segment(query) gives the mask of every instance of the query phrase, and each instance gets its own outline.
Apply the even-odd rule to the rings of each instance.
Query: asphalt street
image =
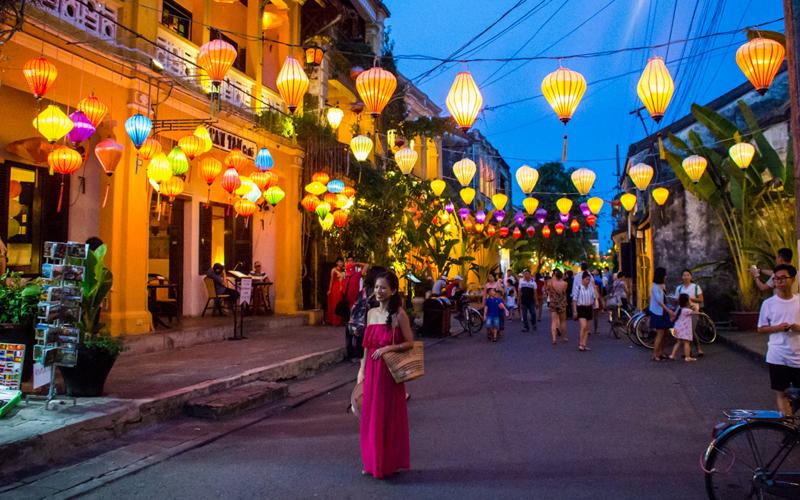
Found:
[[[412,468],[384,481],[361,475],[358,420],[345,412],[351,387],[343,387],[290,410],[110,484],[83,497],[116,500],[139,498],[199,499],[208,498],[243,499],[447,498],[638,499],[706,499],[700,457],[710,440],[713,426],[724,419],[724,408],[774,409],[774,398],[769,389],[766,367],[720,345],[707,346],[705,357],[696,362],[651,362],[651,351],[609,336],[607,322],[589,340],[590,352],[577,351],[578,323],[569,321],[569,343],[552,346],[546,312],[537,332],[523,333],[519,322],[508,323],[504,337],[497,343],[487,342],[484,333],[450,339],[425,351],[426,376],[408,384]]]

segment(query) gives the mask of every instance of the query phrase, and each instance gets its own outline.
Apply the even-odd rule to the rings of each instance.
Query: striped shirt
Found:
[[[595,292],[595,288],[594,283],[590,281],[589,287],[585,287],[581,284],[573,293],[577,306],[592,306],[596,297]]]

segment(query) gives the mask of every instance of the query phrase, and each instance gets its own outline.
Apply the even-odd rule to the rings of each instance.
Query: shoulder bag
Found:
[[[350,275],[352,276],[348,277],[347,285],[344,290],[343,297],[336,305],[334,310],[334,314],[346,320],[349,320],[350,314],[350,305],[347,299],[347,294],[349,291],[350,280],[352,279],[354,275]]]
[[[410,381],[420,377],[424,375],[423,341],[415,341],[412,349],[404,352],[397,352],[385,353],[382,357],[394,379],[396,383],[402,383]],[[395,335],[393,332],[392,337],[392,345],[394,345],[394,339]]]

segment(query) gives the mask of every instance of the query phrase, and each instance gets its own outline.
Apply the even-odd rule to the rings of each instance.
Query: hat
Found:
[[[463,279],[460,275],[456,275],[453,279],[454,281],[457,280],[463,280]]]
[[[355,263],[351,262],[350,262],[345,265],[345,269],[346,275],[350,276],[354,274],[356,268]]]

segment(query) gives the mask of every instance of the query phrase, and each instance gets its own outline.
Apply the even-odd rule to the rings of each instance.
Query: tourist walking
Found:
[[[511,322],[514,316],[514,312],[517,308],[517,294],[516,289],[512,280],[508,278],[507,282],[506,305],[509,312],[509,322]]]
[[[750,269],[755,279],[756,284],[760,290],[765,291],[771,289],[773,290],[773,295],[777,294],[776,284],[772,278],[773,271],[767,270],[763,270],[756,268]],[[777,251],[776,258],[776,265],[791,265],[793,256],[793,251],[788,248],[781,248]],[[766,283],[761,281],[760,276],[762,273],[770,277]],[[798,293],[798,284],[796,281],[792,292],[796,294]]]
[[[592,311],[594,302],[599,294],[593,281],[591,275],[588,271],[584,271],[581,275],[581,282],[573,292],[574,298],[573,303],[574,311],[573,309],[574,316],[578,319],[580,324],[579,343],[579,351],[585,351],[591,350],[586,346],[589,334],[589,323],[592,319]]]
[[[370,310],[363,343],[365,350],[357,380],[363,383],[363,391],[360,430],[360,439],[364,474],[370,474],[377,478],[389,477],[399,470],[410,468],[410,448],[406,395],[404,384],[395,382],[393,377],[382,357],[385,353],[409,351],[414,344],[408,317],[402,307],[398,279],[393,273],[389,272],[377,278],[374,289],[375,298],[379,303],[379,307]]]
[[[654,346],[653,361],[661,361],[668,358],[663,351],[666,340],[667,332],[672,326],[676,318],[675,312],[666,305],[665,289],[666,269],[662,267],[657,267],[654,272],[653,282],[650,292],[650,302],[649,307],[650,313],[650,328],[656,330],[657,334]]]
[[[562,332],[564,344],[568,341],[566,334],[566,319],[567,297],[566,291],[568,286],[567,282],[563,280],[563,274],[560,269],[556,269],[553,278],[546,283],[547,291],[547,295],[549,298],[549,304],[548,308],[550,312],[552,341],[553,345],[556,345],[558,332]]]
[[[351,310],[358,298],[361,288],[363,276],[368,272],[369,265],[361,263],[359,264],[362,270],[357,272],[355,263],[349,259],[345,266],[345,276],[341,282],[342,299],[340,300],[341,305],[337,307],[338,311],[338,315],[342,317],[344,322],[349,322]],[[346,339],[347,354],[350,359],[358,356],[358,340],[350,334],[349,328],[345,328]]]
[[[495,288],[488,288],[488,296],[484,302],[484,319],[487,330],[487,338],[494,342],[498,342],[498,333],[500,325],[500,319],[503,314],[499,311],[502,309],[505,313],[506,317],[509,313],[508,310],[501,299],[497,297],[496,290]]]
[[[329,284],[329,288],[327,294],[327,304],[326,323],[330,325],[340,325],[344,323],[343,318],[335,314],[336,305],[341,301],[343,295],[342,292],[341,282],[344,277],[344,260],[338,256],[334,267],[331,271]]]
[[[523,323],[523,332],[529,332],[529,327],[528,316],[530,315],[533,330],[536,330],[536,320],[535,301],[536,283],[528,269],[524,269],[522,277],[519,282],[519,305]]]
[[[693,336],[692,317],[698,313],[689,305],[691,304],[689,295],[682,293],[679,297],[679,305],[678,316],[674,326],[674,335],[677,340],[672,352],[669,358],[674,360],[680,347],[683,347],[685,357],[685,361],[696,361],[696,358],[691,357],[691,348],[690,343]]]
[[[599,270],[595,270],[593,273],[593,277],[594,283],[597,288],[597,296],[593,305],[593,333],[598,335],[598,321],[600,316],[605,310],[605,296],[604,298],[607,283],[602,276]]]
[[[702,289],[696,284],[692,282],[693,277],[691,270],[684,269],[681,276],[682,280],[682,284],[677,287],[675,293],[675,297],[678,298],[683,294],[689,295],[690,307],[696,314],[691,315],[691,322],[692,332],[695,333],[699,317],[699,312],[700,308],[703,304],[704,300]],[[696,333],[693,337],[692,343],[695,347],[697,357],[702,357],[704,354],[700,346]]]
[[[363,339],[366,328],[368,312],[379,305],[374,296],[374,286],[377,278],[386,272],[385,268],[378,266],[370,266],[364,279],[364,288],[360,291],[356,300],[350,310],[350,316],[346,326],[346,337],[347,357],[355,361],[363,357]]]
[[[613,303],[612,316],[612,321],[617,321],[620,316],[620,309],[625,309],[626,311],[628,306],[627,301],[627,284],[624,278],[624,273],[620,272],[613,275],[612,290],[612,295],[607,302],[607,306]]]

